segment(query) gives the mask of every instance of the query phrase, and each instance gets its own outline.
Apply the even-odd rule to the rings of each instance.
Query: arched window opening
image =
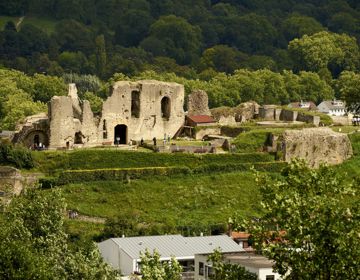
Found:
[[[161,115],[163,119],[169,120],[171,111],[171,105],[170,98],[166,97],[163,97],[161,101]]]
[[[131,96],[131,116],[137,118],[139,118],[140,114],[140,92],[136,91],[132,91]]]

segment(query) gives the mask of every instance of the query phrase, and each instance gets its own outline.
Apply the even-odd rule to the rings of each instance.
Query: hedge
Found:
[[[111,180],[118,180],[137,179],[149,176],[157,176],[155,175],[165,176],[177,174],[187,174],[192,173],[188,167],[146,167],[144,168],[130,168],[108,169],[82,170],[70,170],[62,172],[59,177],[58,184],[61,185],[72,183],[88,181]]]
[[[156,167],[185,166],[192,168],[211,163],[246,163],[274,161],[274,156],[265,153],[223,154],[208,154],[198,155],[186,153],[174,154],[141,152],[133,151],[122,151],[111,149],[100,150],[96,149],[87,150],[72,151],[68,152],[48,151],[33,153],[40,171],[53,175],[55,173],[64,170],[110,169],[123,168],[135,168]]]
[[[201,166],[191,169],[188,167],[157,167],[135,168],[104,169],[86,170],[70,170],[62,172],[56,182],[53,177],[47,180],[46,178],[41,181],[44,189],[56,185],[63,185],[73,183],[88,181],[97,181],[138,179],[150,176],[167,176],[179,174],[191,174],[224,172],[241,171],[248,171],[252,168],[259,171],[272,172],[279,172],[288,164],[284,162],[260,162],[258,163],[242,163],[220,164],[214,163]]]
[[[27,148],[20,146],[15,146],[9,143],[0,142],[0,163],[3,164],[7,164],[12,165],[18,168],[22,168],[29,169],[34,167],[34,163],[33,158],[31,153]]]

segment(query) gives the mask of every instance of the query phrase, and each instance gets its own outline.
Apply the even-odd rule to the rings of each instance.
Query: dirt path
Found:
[[[78,214],[75,212],[69,212],[68,210],[68,218],[72,220],[76,220],[88,222],[100,224],[105,224],[106,220],[105,218],[89,216]]]
[[[19,30],[20,26],[25,18],[25,16],[22,16],[22,18],[21,16],[16,24],[16,29]]]

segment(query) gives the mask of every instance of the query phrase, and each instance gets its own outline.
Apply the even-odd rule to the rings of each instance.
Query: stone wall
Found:
[[[282,110],[280,116],[280,120],[289,122],[293,122],[297,120],[298,114],[298,112],[297,111],[287,110]]]
[[[209,127],[207,128],[203,128],[199,130],[196,131],[194,137],[197,140],[202,140],[205,136],[210,135],[220,135],[221,133],[221,128],[219,127]]]
[[[307,128],[300,130],[286,130],[282,136],[282,139],[279,147],[283,154],[283,160],[288,162],[295,158],[300,158],[304,159],[313,167],[318,167],[322,162],[330,165],[339,164],[352,156],[352,148],[350,140],[346,134],[338,133],[331,130],[330,128],[325,127],[323,128]]]
[[[304,115],[306,114],[299,113],[297,119],[297,121],[301,121],[302,122],[314,124],[315,126],[319,126],[320,122],[320,116]]]
[[[206,92],[202,90],[194,90],[188,97],[188,101],[187,105],[188,113],[189,116],[200,115],[209,115],[211,114],[208,106],[208,96]]]
[[[184,97],[184,86],[176,83],[168,83],[156,81],[142,81],[136,82],[122,81],[114,84],[112,95],[104,102],[100,124],[98,130],[99,138],[104,141],[106,140],[113,141],[116,136],[115,127],[121,124],[126,131],[126,143],[131,140],[139,140],[142,138],[145,140],[150,140],[154,137],[162,139],[165,134],[173,136],[184,123],[185,114],[183,109]],[[139,93],[139,99],[136,104],[132,103],[132,97],[135,93]],[[133,113],[138,105],[139,113],[136,117]],[[103,139],[104,127],[107,135],[107,139]]]

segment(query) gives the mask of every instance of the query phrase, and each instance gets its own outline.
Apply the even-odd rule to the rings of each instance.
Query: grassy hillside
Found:
[[[101,181],[82,184],[71,184],[63,187],[64,195],[70,209],[75,209],[82,214],[107,218],[133,219],[138,224],[144,225],[149,233],[164,233],[164,228],[171,231],[175,232],[180,228],[191,227],[196,232],[207,230],[213,225],[220,224],[225,225],[227,220],[235,211],[247,216],[259,214],[259,190],[255,183],[252,173],[248,172],[236,172],[212,175],[207,174],[194,176],[184,175],[169,177],[156,177],[132,181],[128,183],[116,181]]]
[[[39,170],[46,172],[55,171],[107,168],[129,168],[179,166],[186,166],[192,169],[205,168],[203,173],[178,174],[169,176],[149,176],[133,180],[105,181],[95,181],[67,184],[61,187],[69,209],[75,210],[84,215],[105,218],[111,222],[107,225],[95,224],[83,221],[69,220],[66,224],[68,231],[75,239],[90,238],[98,240],[107,237],[115,231],[118,235],[122,228],[131,226],[131,234],[135,235],[144,234],[160,234],[169,233],[198,234],[202,232],[209,234],[215,229],[225,230],[228,218],[236,213],[245,216],[256,216],[261,214],[259,186],[255,183],[253,173],[245,170],[232,172],[213,172],[204,167],[220,164],[234,164],[264,162],[274,162],[272,155],[261,153],[254,153],[264,142],[268,132],[279,133],[284,129],[254,129],[238,136],[235,141],[242,146],[242,150],[250,153],[237,154],[200,155],[184,154],[167,154],[124,151],[113,149],[95,149],[66,152],[54,152],[34,153]],[[360,177],[360,133],[354,133],[349,135],[353,145],[354,157],[343,164],[334,167],[340,173],[344,175],[347,180]],[[119,225],[108,226],[115,221],[122,221]],[[359,199],[354,196],[354,202]],[[276,172],[270,174],[278,176]]]

